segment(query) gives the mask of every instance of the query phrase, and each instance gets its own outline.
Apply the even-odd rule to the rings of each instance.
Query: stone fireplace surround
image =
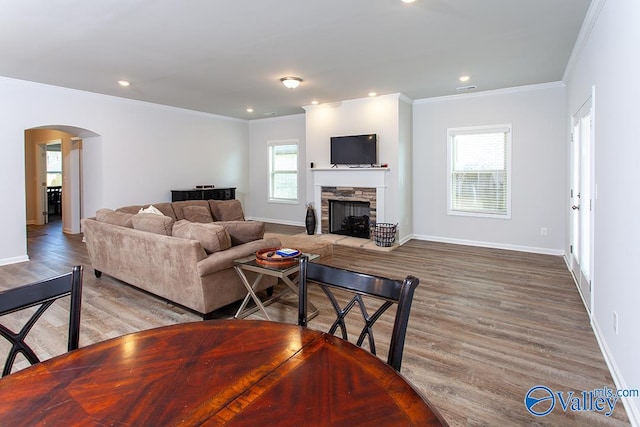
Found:
[[[376,189],[363,187],[322,187],[321,206],[321,233],[325,234],[330,232],[329,219],[329,202],[333,200],[340,201],[344,201],[365,202],[369,204],[369,222],[376,222]]]
[[[386,180],[389,172],[389,168],[335,168],[327,169],[316,168],[311,170],[313,176],[314,194],[314,207],[316,211],[316,215],[319,219],[316,229],[316,233],[325,234],[329,232],[328,218],[329,200],[349,200],[370,202],[370,221],[385,222]]]

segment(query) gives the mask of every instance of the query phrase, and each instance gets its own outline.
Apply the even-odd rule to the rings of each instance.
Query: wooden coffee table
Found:
[[[259,264],[257,263],[255,255],[246,257],[234,260],[234,267],[244,285],[247,290],[247,294],[234,317],[237,318],[243,318],[259,310],[263,313],[268,320],[271,320],[265,309],[265,307],[279,300],[284,296],[292,292],[298,295],[298,282],[299,262],[287,268],[281,268]],[[287,287],[277,294],[268,298],[263,301],[257,296],[256,291],[260,282],[265,275],[279,278],[284,282]],[[309,319],[316,317],[320,311],[309,301]],[[244,272],[249,271],[257,273],[257,276],[252,284],[250,284]],[[317,259],[320,255],[312,254],[303,254],[308,257],[310,261]],[[248,300],[253,300],[256,306],[247,308]]]

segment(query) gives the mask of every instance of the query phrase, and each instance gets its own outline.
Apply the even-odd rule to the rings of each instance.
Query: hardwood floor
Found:
[[[411,273],[421,280],[415,295],[405,347],[402,372],[439,410],[451,426],[546,425],[629,425],[622,401],[618,402],[611,417],[595,412],[564,412],[558,403],[548,416],[537,418],[528,413],[523,403],[525,395],[532,386],[544,385],[557,392],[582,392],[606,387],[615,388],[589,323],[589,319],[563,259],[559,257],[412,240],[393,252],[387,253],[335,246],[333,256],[322,261],[327,264],[400,279]],[[67,271],[75,264],[85,265],[82,315],[81,346],[135,331],[174,323],[200,320],[199,316],[104,275],[95,279],[81,236],[62,235],[59,224],[46,227],[30,227],[32,237],[28,237],[29,262],[0,267],[0,288],[8,288]],[[62,305],[46,316],[33,332],[36,351],[48,356],[64,353],[66,340],[65,309]],[[321,314],[310,322],[310,327],[325,330],[330,321],[330,306],[318,290],[311,286],[310,300],[320,308]],[[296,322],[295,298],[288,304],[273,304],[267,308],[272,320]],[[269,224],[266,231],[294,234],[303,228]],[[390,317],[383,317],[379,326],[383,337],[391,328]],[[232,317],[235,306],[219,310],[219,317]],[[386,356],[384,346],[378,353]]]

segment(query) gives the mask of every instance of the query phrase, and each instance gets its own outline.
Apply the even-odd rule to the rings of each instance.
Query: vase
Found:
[[[315,234],[316,224],[316,219],[315,210],[311,207],[307,207],[306,219],[305,220],[306,230],[308,235],[312,235]]]

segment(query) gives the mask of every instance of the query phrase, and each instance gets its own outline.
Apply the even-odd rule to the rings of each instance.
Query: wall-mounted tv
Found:
[[[330,161],[332,165],[348,165],[352,166],[373,165],[377,163],[377,134],[369,134],[367,135],[339,136],[330,138],[331,149],[330,156]]]

